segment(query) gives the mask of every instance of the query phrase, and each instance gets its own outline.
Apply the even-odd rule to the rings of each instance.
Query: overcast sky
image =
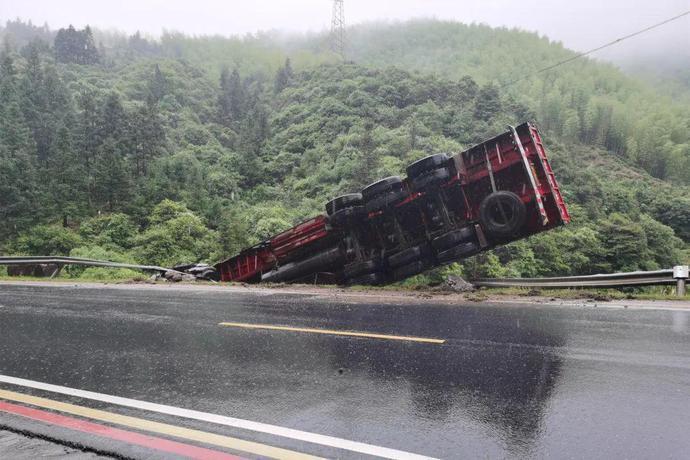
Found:
[[[131,33],[137,30],[157,36],[163,29],[183,31],[192,34],[212,34],[233,35],[272,29],[291,31],[320,31],[329,27],[332,4],[331,0],[116,0],[0,0],[0,21],[19,17],[39,24],[46,22],[54,29],[71,24],[81,27],[87,24],[106,29],[116,28]],[[690,0],[407,0],[345,0],[345,17],[348,24],[380,20],[401,20],[418,17],[431,17],[456,20],[467,23],[478,22],[496,26],[518,27],[543,34],[574,49],[581,50],[593,47],[690,9]],[[690,50],[690,15],[680,20],[632,40],[619,48],[619,52],[633,52],[640,49],[683,46]]]

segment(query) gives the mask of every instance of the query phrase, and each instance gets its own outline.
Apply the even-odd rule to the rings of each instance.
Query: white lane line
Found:
[[[394,449],[377,446],[330,436],[307,432],[268,424],[187,409],[110,395],[8,376],[0,375],[0,382],[97,401],[191,419],[278,436],[379,457],[391,459],[431,459],[429,457]]]

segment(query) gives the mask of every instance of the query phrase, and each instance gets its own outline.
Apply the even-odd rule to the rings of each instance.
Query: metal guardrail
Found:
[[[55,276],[64,265],[77,265],[101,267],[137,269],[138,270],[159,272],[162,274],[168,272],[177,272],[174,270],[158,266],[142,265],[122,263],[92,259],[60,256],[0,256],[0,265],[26,265],[49,264],[54,264],[58,266],[58,269],[51,277]]]
[[[592,287],[608,288],[657,285],[676,285],[676,291],[679,296],[685,295],[685,285],[688,278],[689,266],[677,266],[673,269],[579,276],[536,278],[486,278],[473,280],[472,284],[478,287],[521,287],[554,288]],[[0,265],[23,265],[54,264],[59,267],[50,277],[54,277],[64,265],[77,265],[103,267],[136,269],[146,271],[155,271],[163,274],[167,272],[182,273],[171,269],[158,266],[130,264],[92,259],[61,256],[0,256]]]
[[[479,287],[529,287],[552,288],[594,287],[607,288],[658,285],[676,285],[678,295],[684,295],[685,289],[685,283],[688,277],[688,266],[678,266],[671,269],[652,271],[642,271],[622,273],[603,274],[580,276],[538,278],[486,278],[473,280],[472,284]]]

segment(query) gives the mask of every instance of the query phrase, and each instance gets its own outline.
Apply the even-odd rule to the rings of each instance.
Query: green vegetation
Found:
[[[539,69],[574,56],[574,52],[533,33],[489,27],[484,25],[461,25],[451,22],[421,20],[397,25],[362,27],[355,29],[351,35],[352,58],[360,64],[380,67],[393,65],[425,72],[433,72],[456,79],[468,74],[479,83],[495,82],[535,114],[542,128],[564,140],[601,147],[650,173],[654,177],[690,185],[690,107],[685,103],[675,103],[663,88],[655,88],[628,77],[613,66],[586,59],[578,60],[545,73],[533,74]]]
[[[513,288],[494,288],[478,291],[479,294],[489,294],[493,296],[545,297],[549,297],[555,299],[578,299],[599,302],[630,300],[661,300],[684,301],[690,300],[690,295],[687,294],[683,297],[676,296],[675,287],[669,286],[655,286],[650,287],[615,289],[547,289]]]
[[[0,32],[7,39],[0,55],[0,251],[9,254],[64,254],[161,265],[200,261],[214,262],[318,212],[330,197],[360,188],[376,178],[403,172],[406,164],[431,153],[457,151],[505,130],[505,126],[534,118],[542,128],[549,153],[574,218],[573,225],[529,239],[410,280],[408,285],[435,283],[447,272],[467,276],[531,276],[585,274],[607,271],[664,268],[690,260],[690,108],[677,103],[652,86],[624,75],[613,67],[586,59],[509,84],[543,66],[573,54],[558,44],[525,32],[431,21],[419,21],[397,25],[357,27],[351,32],[351,63],[338,63],[333,55],[320,51],[321,36],[280,40],[265,34],[246,38],[194,37],[168,32],[158,41],[88,30],[64,29],[58,32],[11,21]],[[108,277],[99,270],[70,269],[70,276]]]

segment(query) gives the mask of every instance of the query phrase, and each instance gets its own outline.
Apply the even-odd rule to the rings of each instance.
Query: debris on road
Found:
[[[459,292],[472,292],[476,290],[475,286],[468,282],[463,279],[462,277],[453,275],[449,275],[446,279],[445,283],[448,287],[454,291]]]
[[[170,276],[172,281],[193,281],[197,279],[213,281],[219,280],[219,276],[215,268],[205,263],[195,263],[193,264],[185,264],[174,266],[171,271],[180,274],[182,276],[178,276],[173,272]],[[166,271],[165,278],[169,279],[168,273]]]
[[[186,281],[196,281],[196,276],[186,273],[182,273],[178,271],[172,270],[164,272],[163,276],[166,280],[175,282]]]

